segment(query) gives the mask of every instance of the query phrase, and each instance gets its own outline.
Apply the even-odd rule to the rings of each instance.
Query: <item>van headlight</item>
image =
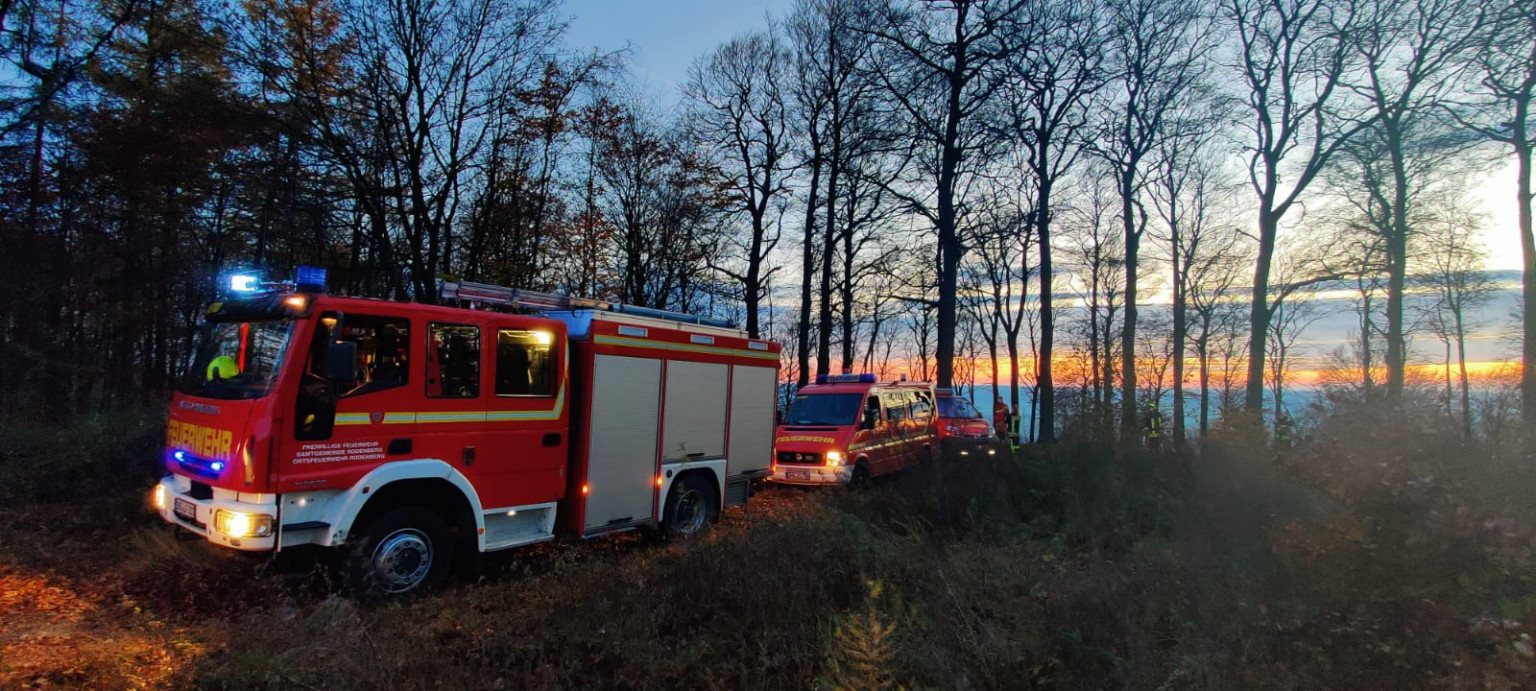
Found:
[[[837,451],[830,451],[826,453],[825,464],[830,467],[835,467],[842,464],[843,457],[841,453]]]
[[[166,506],[166,492],[164,484],[156,484],[152,494],[152,501],[153,507],[157,510],[163,510]]]
[[[214,527],[215,531],[228,537],[233,538],[264,537],[272,534],[272,516],[264,514],[258,514],[221,510],[215,512]]]

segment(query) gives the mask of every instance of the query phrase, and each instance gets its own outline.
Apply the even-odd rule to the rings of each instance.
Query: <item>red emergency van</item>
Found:
[[[948,459],[963,458],[977,456],[996,456],[998,439],[992,427],[970,401],[957,395],[949,388],[936,389],[941,455]]]
[[[770,473],[779,347],[721,323],[686,315],[477,284],[442,283],[443,299],[464,305],[540,309],[533,314],[332,296],[302,281],[259,291],[251,280],[231,282],[248,290],[210,306],[199,345],[170,405],[165,462],[168,473],[153,490],[152,502],[164,520],[220,546],[247,551],[277,551],[310,544],[344,551],[352,584],[372,594],[399,595],[442,581],[462,556],[549,540],[558,531],[585,537],[653,525],[681,535],[701,531],[723,507],[746,503],[750,481]]]
[[[873,477],[888,474],[934,458],[938,448],[937,418],[932,384],[920,382],[879,382],[873,374],[867,374],[819,375],[815,384],[801,387],[775,435],[775,465],[770,479],[779,483],[812,485],[861,484]]]

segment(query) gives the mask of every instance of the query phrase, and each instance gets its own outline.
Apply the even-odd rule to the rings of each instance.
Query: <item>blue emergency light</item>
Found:
[[[872,373],[864,373],[860,374],[846,374],[832,375],[820,374],[816,376],[816,384],[843,383],[875,383],[877,379],[876,375]]]
[[[321,267],[305,266],[299,266],[296,270],[296,277],[295,282],[298,289],[302,291],[325,291],[327,276],[326,269]]]

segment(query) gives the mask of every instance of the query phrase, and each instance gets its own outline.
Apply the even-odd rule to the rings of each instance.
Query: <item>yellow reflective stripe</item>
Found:
[[[555,401],[554,409],[547,410],[505,411],[438,411],[390,412],[384,413],[382,424],[490,422],[556,420],[561,416],[565,402],[565,396],[568,385],[568,379],[563,382]],[[372,424],[371,413],[337,413],[335,425],[365,425]]]
[[[422,423],[455,422],[483,422],[485,418],[485,411],[475,411],[473,412],[419,412],[415,414],[415,422]],[[385,423],[392,422],[387,415]]]
[[[614,345],[641,348],[733,356],[778,361],[779,354],[750,350],[676,343],[614,336],[599,335],[594,338],[595,343],[606,345]]]

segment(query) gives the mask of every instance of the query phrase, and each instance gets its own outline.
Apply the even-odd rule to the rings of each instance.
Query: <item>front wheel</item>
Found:
[[[871,475],[867,465],[863,462],[859,462],[854,469],[847,485],[849,489],[856,490],[861,490],[869,487],[871,480]]]
[[[373,601],[400,599],[441,585],[452,570],[453,552],[450,528],[435,512],[419,507],[404,507],[391,510],[371,520],[364,528],[350,551],[347,570],[349,586],[358,597]]]
[[[718,514],[718,497],[712,485],[699,475],[687,475],[675,482],[669,492],[665,506],[663,530],[667,536],[687,538],[702,533]]]

